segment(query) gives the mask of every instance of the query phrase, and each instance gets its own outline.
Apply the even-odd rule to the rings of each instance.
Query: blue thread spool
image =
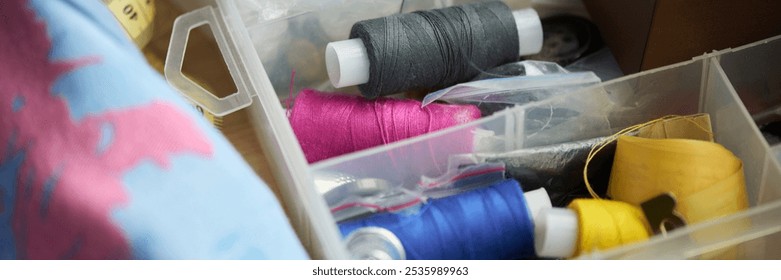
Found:
[[[358,229],[365,227],[380,227],[391,231],[401,241],[408,259],[527,259],[535,256],[533,215],[541,208],[550,208],[550,202],[544,189],[537,190],[524,194],[518,182],[511,179],[489,187],[479,189],[448,197],[431,200],[416,213],[380,213],[364,219],[345,222],[338,225],[344,237]]]

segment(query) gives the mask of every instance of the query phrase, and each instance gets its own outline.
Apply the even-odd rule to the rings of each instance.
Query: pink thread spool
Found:
[[[306,88],[296,97],[289,118],[292,127],[306,156],[307,160],[311,163],[348,153],[386,144],[472,121],[481,117],[479,109],[471,105],[456,105],[434,104],[421,108],[419,101],[406,99],[380,98],[369,100],[359,96],[323,93]],[[472,150],[472,134],[452,140],[450,144]]]

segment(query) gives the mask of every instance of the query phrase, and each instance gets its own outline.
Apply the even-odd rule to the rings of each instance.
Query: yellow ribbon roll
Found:
[[[714,141],[710,118],[708,114],[698,114],[694,115],[679,117],[669,117],[653,121],[637,129],[637,137],[655,139],[681,139],[700,140],[712,142]]]
[[[677,203],[676,210],[691,224],[735,213],[748,207],[742,163],[734,154],[719,144],[707,141],[683,139],[652,139],[623,135],[618,140],[607,194],[614,199],[631,203],[637,205],[660,194],[670,192],[676,197]]]
[[[578,214],[579,220],[579,229],[577,246],[574,256],[591,252],[597,250],[604,250],[632,243],[643,241],[649,238],[649,228],[644,214],[639,207],[624,202],[598,199],[575,199],[567,206]]]
[[[669,116],[627,128],[610,137],[604,142],[592,148],[586,163],[583,174],[586,186],[593,197],[598,198],[597,194],[593,191],[587,177],[588,163],[596,154],[613,141],[617,141],[616,150],[607,194],[614,199],[636,205],[664,193],[672,193],[677,201],[675,210],[683,216],[687,223],[693,224],[739,212],[748,208],[748,203],[742,163],[732,152],[714,142],[709,116],[705,114],[687,116]],[[710,242],[728,239],[749,224],[741,224],[715,232],[699,232],[691,236],[698,242]],[[740,251],[728,246],[702,254],[701,258],[738,258]],[[636,132],[637,136],[627,135]]]

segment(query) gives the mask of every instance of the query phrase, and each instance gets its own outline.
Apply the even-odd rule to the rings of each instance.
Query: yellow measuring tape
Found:
[[[137,44],[139,48],[143,48],[151,40],[153,33],[155,10],[155,0],[102,0],[124,28],[131,39]]]
[[[202,114],[204,118],[205,118],[217,128],[220,129],[224,128],[223,127],[223,119],[222,117],[218,117],[206,111],[201,107],[197,105],[193,104],[192,104],[196,109],[198,112]]]
[[[154,20],[156,12],[155,4],[155,0],[102,0],[123,27],[128,35],[136,44],[139,48],[143,48],[149,43],[153,36],[154,32]],[[200,106],[193,105],[205,118],[219,129],[223,127],[223,119],[203,110]],[[145,54],[148,62],[153,67],[161,73],[163,73],[163,62],[158,58],[152,55]],[[202,86],[207,88],[203,83],[198,83]]]

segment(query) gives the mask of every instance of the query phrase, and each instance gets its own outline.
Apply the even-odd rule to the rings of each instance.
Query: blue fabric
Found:
[[[205,120],[151,68],[102,2],[97,0],[1,0],[0,9],[0,62],[0,122],[0,259],[101,259],[105,258],[166,259],[303,259],[307,256],[275,196],[220,133]]]

